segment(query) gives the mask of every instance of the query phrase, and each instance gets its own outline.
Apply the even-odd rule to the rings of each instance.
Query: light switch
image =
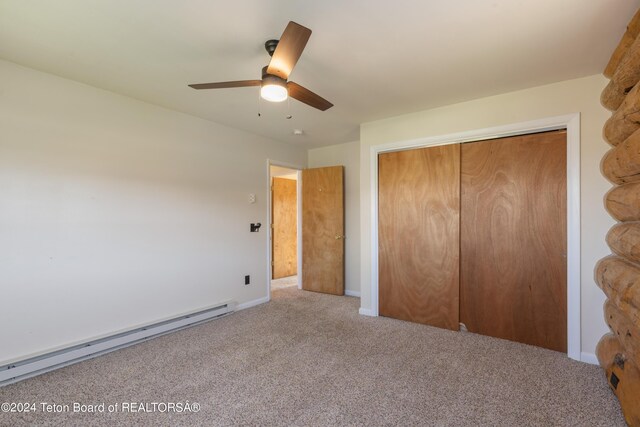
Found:
[[[250,201],[248,202],[252,204],[256,202],[256,195],[252,193],[253,194],[249,194],[248,200]]]

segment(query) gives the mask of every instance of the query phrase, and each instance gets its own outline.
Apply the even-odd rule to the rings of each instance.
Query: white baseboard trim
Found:
[[[347,290],[345,290],[345,295],[354,297],[358,297],[358,299],[361,295],[359,291]]]
[[[109,336],[75,345],[38,356],[0,366],[0,387],[83,361],[127,347],[170,333],[206,322],[233,312],[235,308],[235,303],[229,302],[213,307],[183,315],[177,317]]]
[[[362,306],[359,310],[359,314],[361,315],[368,316],[373,316],[372,311],[370,309],[362,308]]]
[[[265,296],[265,297],[260,298],[243,303],[239,304],[235,307],[235,310],[238,311],[253,307],[264,303],[269,302],[269,296]]]
[[[591,353],[583,352],[581,352],[580,360],[586,363],[595,365],[599,365],[599,362],[596,355]]]

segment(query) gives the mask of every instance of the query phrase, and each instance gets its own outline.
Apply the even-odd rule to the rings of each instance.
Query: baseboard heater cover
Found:
[[[223,316],[236,310],[236,302],[228,302],[209,308],[128,331],[76,345],[70,347],[6,365],[0,366],[0,387],[6,385],[66,366],[86,360],[166,334],[212,320]]]

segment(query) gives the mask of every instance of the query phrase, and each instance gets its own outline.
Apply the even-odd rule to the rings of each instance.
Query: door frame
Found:
[[[272,259],[272,230],[271,226],[272,220],[272,211],[271,166],[277,166],[294,170],[297,172],[296,190],[297,216],[297,263],[298,289],[301,289],[302,283],[301,275],[302,271],[302,213],[301,187],[302,181],[302,171],[305,167],[297,165],[270,159],[267,159],[267,217],[267,281],[267,301],[271,300],[271,283],[273,270],[271,265]]]
[[[375,316],[379,316],[378,246],[378,155],[382,153],[458,143],[473,142],[540,132],[566,129],[567,133],[567,299],[567,354],[569,358],[581,361],[581,327],[580,302],[581,296],[580,243],[580,112],[565,115],[512,124],[430,137],[398,141],[373,146],[370,148],[371,216],[371,310],[360,308],[360,314]]]

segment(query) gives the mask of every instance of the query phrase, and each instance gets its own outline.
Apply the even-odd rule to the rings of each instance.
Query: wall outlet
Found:
[[[250,284],[250,275],[245,275],[245,283],[243,284],[248,285]]]

